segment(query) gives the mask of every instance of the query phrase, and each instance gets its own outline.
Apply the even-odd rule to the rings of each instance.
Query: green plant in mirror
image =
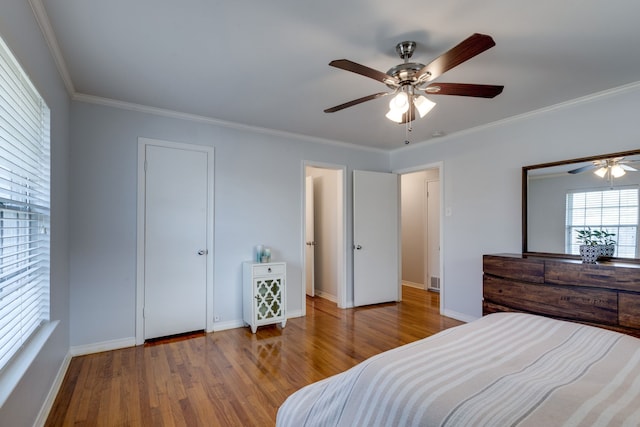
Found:
[[[600,245],[615,245],[616,241],[612,238],[617,234],[613,233],[610,233],[605,230],[592,230],[590,226],[585,229],[577,230],[577,239],[578,243],[591,246]]]

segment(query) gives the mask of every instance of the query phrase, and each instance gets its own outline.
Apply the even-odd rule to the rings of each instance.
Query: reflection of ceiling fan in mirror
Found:
[[[591,162],[591,164],[568,171],[571,174],[576,174],[589,171],[594,171],[594,173],[602,178],[610,178],[608,179],[618,178],[625,175],[626,171],[637,171],[639,170],[629,164],[640,163],[640,160],[624,160],[624,157],[615,157],[615,158],[596,160]]]
[[[490,36],[475,33],[454,47],[426,65],[409,61],[414,52],[416,43],[412,41],[401,42],[396,47],[397,53],[404,62],[391,68],[385,73],[345,59],[331,61],[328,65],[368,77],[387,85],[392,91],[373,94],[326,109],[325,113],[331,113],[388,95],[395,95],[389,104],[390,109],[386,116],[391,120],[398,123],[407,123],[413,121],[417,113],[421,118],[428,113],[435,104],[419,92],[423,92],[427,95],[454,95],[471,97],[492,98],[500,94],[504,87],[493,85],[456,83],[429,83],[444,73],[494,46],[495,42]]]

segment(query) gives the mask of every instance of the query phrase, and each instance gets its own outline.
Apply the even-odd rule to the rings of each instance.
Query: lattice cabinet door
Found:
[[[243,317],[244,323],[250,326],[252,333],[256,332],[258,326],[279,323],[284,327],[286,323],[286,263],[282,262],[261,263],[245,262],[243,266]]]

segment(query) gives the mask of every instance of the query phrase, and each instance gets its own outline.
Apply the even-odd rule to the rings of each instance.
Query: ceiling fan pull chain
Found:
[[[409,133],[410,133],[412,129],[411,124],[412,123],[411,118],[411,112],[412,108],[409,108],[409,111],[406,113],[410,116],[408,116],[408,119],[410,119],[405,122],[405,142],[404,140],[405,145],[406,145],[410,144]],[[412,100],[409,101],[412,102]]]

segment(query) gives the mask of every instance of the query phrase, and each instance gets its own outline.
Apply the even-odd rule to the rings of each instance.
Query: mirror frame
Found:
[[[569,164],[589,162],[605,158],[618,157],[624,157],[634,155],[640,155],[640,149],[603,154],[593,156],[577,158],[540,164],[526,166],[522,167],[522,255],[557,257],[560,258],[580,259],[579,255],[564,254],[558,253],[536,252],[530,252],[528,249],[528,235],[527,237],[528,223],[527,215],[528,209],[528,171],[532,170],[565,165]],[[620,258],[612,257],[611,261],[625,262],[640,263],[640,258]]]

